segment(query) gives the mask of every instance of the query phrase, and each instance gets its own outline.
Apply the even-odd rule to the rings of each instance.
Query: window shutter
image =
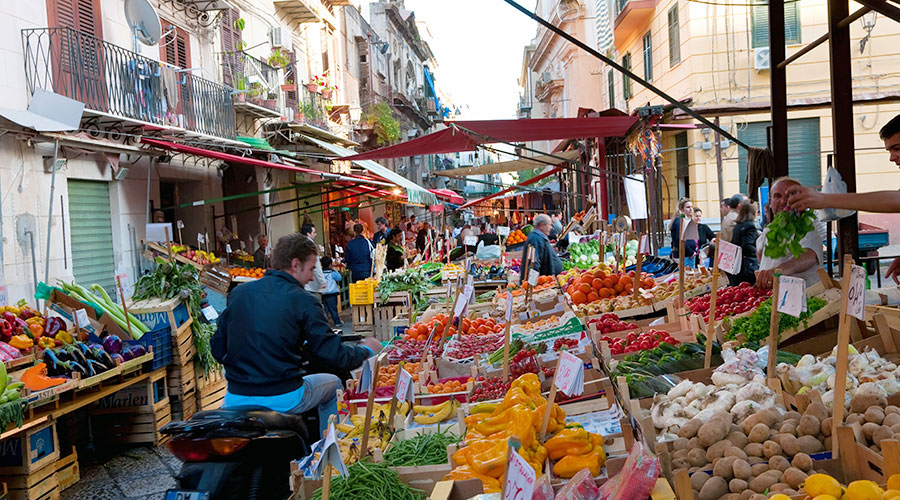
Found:
[[[100,10],[99,0],[47,0],[48,17],[51,27],[70,28],[102,40],[102,30],[101,21],[99,16]]]
[[[820,131],[818,118],[788,120],[788,174],[807,186],[816,186],[822,183]],[[771,122],[748,123],[746,128],[738,133],[738,138],[749,145],[763,148],[767,146],[766,130]],[[746,192],[747,154],[743,148],[739,148],[739,184],[741,192]]]
[[[752,35],[751,39],[753,48],[766,47],[769,45],[769,30],[768,5],[756,5],[752,7],[751,15],[752,19]],[[801,42],[799,11],[799,0],[785,2],[785,38],[786,44],[797,44]]]
[[[608,70],[608,84],[609,106],[611,108],[615,108],[616,99],[615,95],[614,78],[614,74],[613,70]]]
[[[233,72],[241,70],[235,67],[239,58],[234,52],[242,49],[242,36],[241,31],[234,26],[240,17],[240,12],[236,9],[229,9],[223,12],[223,17],[220,27],[221,42],[223,55],[223,83],[228,86],[233,86]]]
[[[168,64],[184,68],[190,68],[190,46],[189,35],[182,29],[167,21],[163,20],[161,24],[163,25],[163,32],[169,32],[161,42],[161,59]]]
[[[295,84],[299,84],[297,77],[296,52],[292,50],[290,53],[290,61],[285,70],[285,83],[292,80]],[[292,108],[296,109],[299,103],[299,94],[297,90],[285,92],[285,103],[286,107]]]
[[[799,0],[796,0],[785,4],[785,30],[786,28],[785,39],[787,44],[798,44],[801,42],[800,35]]]
[[[668,10],[668,31],[669,53],[670,67],[673,67],[679,63],[680,63],[680,25],[678,11],[678,5],[676,4]]]
[[[623,96],[626,101],[632,97],[631,88],[631,81],[627,74],[623,73]],[[626,70],[631,71],[631,53],[626,53],[623,57],[622,61],[622,65]]]
[[[647,81],[652,81],[653,79],[652,43],[652,39],[651,32],[648,31],[643,38],[643,56],[644,76]]]

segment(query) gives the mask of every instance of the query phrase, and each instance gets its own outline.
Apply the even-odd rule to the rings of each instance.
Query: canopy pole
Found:
[[[49,283],[49,274],[51,247],[52,224],[53,206],[54,197],[55,193],[56,165],[58,159],[59,147],[59,135],[57,134],[54,145],[54,152],[51,167],[51,182],[49,203],[48,216],[48,224],[47,245],[45,263],[45,275],[44,282]],[[38,286],[36,282],[34,286]]]

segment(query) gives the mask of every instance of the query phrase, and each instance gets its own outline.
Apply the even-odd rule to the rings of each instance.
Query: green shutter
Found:
[[[752,28],[751,39],[753,48],[764,47],[769,46],[769,30],[768,5],[754,5],[751,12],[752,22]],[[798,44],[801,42],[800,23],[799,0],[787,0],[785,3],[785,36],[786,44]]]
[[[670,67],[673,67],[680,62],[680,27],[677,2],[676,4],[668,10],[668,30],[669,52]]]
[[[95,283],[100,285],[112,295],[115,291],[115,273],[108,182],[68,180],[69,229],[72,257],[72,267],[75,280],[83,286],[89,286]]]
[[[819,118],[788,120],[788,135],[789,175],[795,178],[805,186],[819,186],[822,180]],[[738,133],[738,138],[750,146],[767,147],[766,130],[770,122],[757,122],[747,124],[746,128]],[[747,153],[743,148],[739,147],[739,184],[741,192],[746,193]]]
[[[623,95],[626,102],[632,97],[631,88],[631,80],[629,76],[625,73],[623,73]],[[623,57],[622,61],[622,65],[626,70],[631,71],[631,53],[626,53]]]
[[[799,6],[799,0],[788,2],[785,3],[785,36],[786,44],[797,44],[801,43],[801,30]]]
[[[615,93],[614,78],[614,74],[613,70],[608,70],[608,82],[609,104],[610,109],[615,108],[615,100],[616,102]]]

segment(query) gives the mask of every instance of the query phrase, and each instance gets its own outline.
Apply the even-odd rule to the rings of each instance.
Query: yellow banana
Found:
[[[414,418],[415,422],[423,425],[434,424],[442,421],[452,414],[454,406],[449,400],[446,405],[440,410],[436,412],[416,415]]]
[[[336,430],[345,434],[351,432],[355,427],[356,426],[344,423],[340,423],[335,426]]]
[[[413,406],[414,412],[422,414],[435,413],[442,411],[442,410],[451,406],[451,401],[456,400],[451,398],[444,402],[437,405],[433,405],[427,406],[417,405]]]
[[[500,403],[492,403],[482,402],[475,405],[469,410],[470,414],[487,413],[492,413]]]
[[[355,425],[359,425],[363,423],[365,419],[366,418],[362,415],[356,414],[355,415],[351,415],[350,418],[351,422]]]

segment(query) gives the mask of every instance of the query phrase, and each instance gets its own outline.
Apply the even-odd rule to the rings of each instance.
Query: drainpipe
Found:
[[[54,146],[54,153],[51,165],[51,183],[48,214],[48,225],[47,244],[45,264],[45,274],[44,283],[49,282],[49,268],[51,249],[52,225],[53,204],[55,192],[55,181],[59,148],[59,138],[57,134]],[[34,263],[34,255],[33,234],[32,237],[32,257]],[[37,284],[37,277],[36,264],[32,264],[35,266],[35,287]]]

